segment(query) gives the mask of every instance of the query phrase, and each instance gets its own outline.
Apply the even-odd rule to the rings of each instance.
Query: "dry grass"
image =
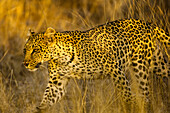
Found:
[[[0,113],[31,113],[32,111],[40,102],[48,80],[47,72],[46,68],[42,68],[35,72],[30,72],[22,66],[23,55],[22,51],[29,28],[33,29],[37,32],[44,30],[50,26],[54,28],[58,31],[69,30],[85,30],[94,26],[118,19],[125,18],[136,18],[148,21],[152,21],[167,32],[170,33],[170,28],[169,24],[170,16],[168,0],[1,0],[0,3],[0,103]],[[47,112],[52,113],[118,113],[127,112],[121,101],[119,98],[119,92],[114,91],[113,81],[108,79],[100,80],[76,80],[72,79],[68,86],[68,91],[64,99],[55,105]],[[157,80],[153,79],[153,87],[152,104],[149,112],[160,113],[168,113],[170,106],[169,93]],[[138,111],[131,110],[132,113],[143,112],[139,108]],[[138,107],[142,109],[142,106]]]

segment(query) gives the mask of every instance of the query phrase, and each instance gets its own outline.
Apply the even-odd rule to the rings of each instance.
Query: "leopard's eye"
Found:
[[[31,54],[31,55],[37,51],[37,49],[33,49],[32,53]]]

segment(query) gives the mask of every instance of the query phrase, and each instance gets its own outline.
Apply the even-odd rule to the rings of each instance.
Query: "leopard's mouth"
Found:
[[[25,62],[23,63],[26,68],[30,71],[35,71],[39,68],[42,63],[41,62],[39,63],[35,66],[34,66],[27,62]]]
[[[35,68],[39,68],[42,63],[41,62],[39,63],[35,66]]]
[[[37,70],[39,68],[29,69],[28,67],[28,70],[32,72]]]

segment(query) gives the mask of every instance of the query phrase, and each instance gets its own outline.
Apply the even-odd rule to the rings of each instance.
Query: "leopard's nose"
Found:
[[[25,67],[26,65],[26,68],[29,64],[30,63],[24,62],[23,63]]]

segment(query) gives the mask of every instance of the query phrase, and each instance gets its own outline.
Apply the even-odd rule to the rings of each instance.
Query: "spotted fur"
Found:
[[[24,56],[25,54],[24,64],[28,69],[33,70],[37,69],[42,62],[48,61],[49,82],[45,91],[43,99],[38,109],[42,109],[52,105],[60,100],[64,95],[66,90],[65,88],[70,78],[85,78],[87,79],[92,78],[96,79],[101,78],[108,76],[115,81],[114,82],[117,89],[121,92],[123,100],[127,102],[131,101],[133,97],[128,77],[126,76],[128,71],[130,71],[131,77],[137,80],[136,84],[139,88],[139,92],[146,98],[149,94],[149,76],[154,75],[161,76],[162,78],[170,76],[169,68],[169,64],[170,58],[168,51],[170,47],[170,38],[165,32],[165,31],[150,23],[146,23],[140,20],[131,19],[121,20],[110,22],[106,24],[98,26],[86,31],[73,31],[57,32],[52,28],[48,28],[45,32],[37,33],[32,32],[24,48]]]

